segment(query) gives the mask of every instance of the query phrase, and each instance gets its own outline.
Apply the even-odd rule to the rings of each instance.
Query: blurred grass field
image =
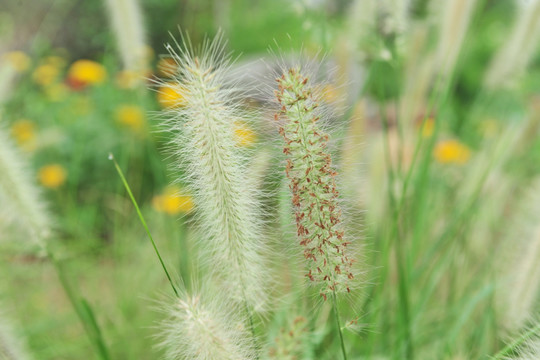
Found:
[[[441,41],[437,34],[441,18],[430,13],[430,0],[407,1],[406,24],[395,25],[399,1],[371,2],[383,8],[367,21],[350,9],[362,6],[353,1],[141,0],[147,39],[144,74],[125,71],[102,1],[33,1],[0,0],[0,57],[3,74],[0,69],[0,125],[5,128],[31,166],[31,178],[39,185],[53,215],[55,235],[49,244],[75,294],[90,304],[113,359],[157,359],[164,354],[155,345],[158,322],[164,317],[157,304],[167,299],[171,290],[108,154],[113,153],[129,183],[168,266],[188,283],[206,281],[198,270],[196,238],[190,222],[197,206],[182,184],[170,185],[176,178],[174,160],[167,150],[170,134],[160,130],[160,113],[178,94],[164,94],[151,79],[167,78],[166,44],[184,30],[195,45],[223,29],[230,50],[242,61],[261,58],[271,63],[277,48],[293,54],[324,55],[335,71],[325,89],[328,103],[337,103],[341,115],[332,120],[333,153],[341,178],[340,188],[352,231],[360,233],[362,276],[359,292],[344,302],[345,335],[352,359],[488,359],[537,318],[539,277],[530,276],[528,286],[534,293],[528,317],[517,328],[507,332],[497,305],[497,293],[517,293],[517,275],[512,275],[522,250],[539,236],[518,230],[540,225],[540,206],[532,207],[525,225],[520,210],[540,172],[540,54],[537,37],[529,39],[534,50],[523,74],[509,74],[510,85],[487,87],[485,77],[496,54],[503,47],[519,14],[520,1],[477,0],[455,64],[448,76],[434,77],[417,101],[414,85],[421,86],[423,68],[442,69],[444,65],[430,60]],[[98,359],[97,355],[67,297],[52,265],[27,237],[0,219],[0,303],[8,312],[35,359]],[[282,150],[276,145],[269,116],[261,116],[259,128],[239,123],[238,144],[258,154],[264,150],[270,154],[264,185],[271,195],[264,202],[270,213],[266,226],[275,247],[296,241],[284,189]],[[301,299],[281,295],[296,285],[287,264],[279,264],[276,271],[282,283],[276,290],[275,311],[257,320],[264,358],[269,358],[280,330],[301,313]],[[318,325],[298,359],[340,359],[328,309],[324,307],[312,320]],[[536,253],[529,274],[536,274],[540,258]],[[280,255],[285,262],[296,263],[293,254]],[[540,23],[540,11],[532,25]],[[531,1],[529,12],[539,2]],[[406,350],[413,345],[414,357]]]

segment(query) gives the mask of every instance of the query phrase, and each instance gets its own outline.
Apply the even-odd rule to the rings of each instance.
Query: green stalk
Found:
[[[46,245],[45,250],[47,255],[54,267],[60,282],[83,327],[92,344],[96,349],[99,356],[102,360],[109,360],[111,359],[103,338],[101,330],[96,320],[91,307],[87,301],[83,298],[78,298],[68,280],[66,277],[61,265]]]
[[[335,290],[332,292],[333,308],[336,322],[339,335],[340,339],[341,351],[342,351],[343,359],[346,360],[348,359],[345,347],[343,335],[341,326],[339,310],[338,311],[337,300]]]
[[[162,258],[155,242],[152,236],[145,220],[136,201],[121,169],[112,154],[109,154],[109,160],[112,160],[118,173],[129,196],[135,208],[141,223],[143,226],[150,240],[154,250],[164,271],[172,289],[176,297],[180,298],[178,291],[175,286]]]

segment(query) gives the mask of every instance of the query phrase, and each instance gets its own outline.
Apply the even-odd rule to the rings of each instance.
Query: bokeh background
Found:
[[[282,49],[286,54],[324,55],[325,101],[339,109],[333,126],[338,137],[336,155],[344,176],[345,195],[359,214],[357,222],[367,222],[365,233],[367,240],[385,236],[387,178],[384,163],[387,156],[395,168],[398,187],[412,161],[417,140],[423,138],[432,167],[423,169],[431,174],[410,186],[431,191],[411,206],[416,220],[411,237],[439,233],[445,224],[460,224],[450,230],[460,235],[475,224],[485,226],[466,233],[477,240],[470,253],[477,253],[486,240],[504,232],[497,220],[511,215],[512,197],[540,175],[540,140],[537,133],[540,120],[540,8],[538,1],[460,0],[463,5],[455,15],[444,11],[445,1],[259,0],[140,0],[140,18],[130,21],[130,9],[119,9],[116,19],[109,0],[0,0],[0,122],[28,163],[32,179],[40,187],[54,222],[55,235],[50,243],[66,277],[62,280],[25,234],[0,230],[0,301],[19,325],[31,351],[40,359],[93,359],[94,352],[59,280],[68,282],[78,297],[91,304],[112,353],[116,359],[158,359],[161,350],[155,349],[156,304],[168,287],[130,201],[108,155],[113,153],[124,173],[156,239],[174,269],[188,274],[192,265],[190,219],[194,203],[181,184],[170,185],[176,177],[167,150],[168,134],[159,131],[160,114],[182,95],[160,90],[154,79],[170,79],[174,68],[164,46],[185,31],[195,46],[221,29],[239,64],[260,58],[271,64]],[[238,123],[238,146],[271,152],[268,145],[274,137],[262,116],[259,126]],[[264,77],[265,67],[252,66],[251,70]],[[268,168],[280,169],[279,155],[275,159]],[[495,341],[485,340],[484,349],[492,349]],[[480,211],[476,199],[487,200]],[[389,157],[380,150],[387,144]],[[454,217],[452,208],[464,211]],[[267,185],[274,190],[281,185]]]

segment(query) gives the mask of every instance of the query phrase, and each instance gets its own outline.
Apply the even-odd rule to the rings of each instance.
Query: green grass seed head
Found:
[[[281,112],[275,116],[277,120],[281,115],[285,120],[278,130],[285,142],[283,152],[287,157],[285,170],[290,183],[298,237],[304,249],[304,255],[309,264],[309,270],[306,276],[313,282],[321,286],[321,295],[325,300],[329,293],[350,292],[353,278],[353,260],[348,248],[349,243],[346,239],[342,221],[341,209],[338,202],[338,192],[335,179],[336,173],[332,167],[331,156],[327,153],[328,135],[324,133],[319,124],[320,114],[317,110],[318,104],[313,93],[314,89],[307,77],[303,76],[299,68],[291,68],[277,80],[279,89],[275,94],[281,107]]]

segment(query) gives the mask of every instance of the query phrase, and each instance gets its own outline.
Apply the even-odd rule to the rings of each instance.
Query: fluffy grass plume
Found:
[[[488,88],[495,88],[510,84],[515,80],[516,76],[522,75],[532,58],[540,40],[540,1],[537,0],[517,2],[518,8],[517,10],[518,14],[516,18],[512,29],[505,43],[496,54],[486,74],[485,83]]]
[[[161,327],[164,339],[160,345],[165,349],[165,358],[169,360],[242,360],[255,359],[255,352],[251,342],[251,337],[244,327],[245,322],[243,318],[230,310],[234,308],[233,304],[228,304],[220,298],[215,297],[205,298],[201,295],[184,295],[179,299],[175,299],[175,304],[168,310],[169,315],[167,320],[163,322]]]
[[[282,111],[275,116],[277,121],[281,116],[284,121],[280,126],[279,131],[285,142],[283,151],[286,156],[286,174],[289,180],[297,228],[297,234],[304,249],[304,255],[309,263],[309,270],[306,276],[316,284],[321,284],[321,295],[325,300],[329,293],[350,291],[350,282],[354,277],[352,270],[353,259],[349,255],[341,218],[341,210],[338,203],[338,193],[335,180],[336,173],[332,168],[331,157],[326,151],[329,136],[323,132],[318,122],[322,113],[318,111],[318,105],[308,78],[303,75],[299,68],[291,68],[278,79],[278,89],[276,96]]]
[[[3,312],[0,312],[0,360],[26,360],[30,359],[26,349],[21,340],[16,333]]]
[[[147,69],[148,48],[145,39],[144,23],[141,8],[138,0],[107,0],[106,3],[109,16],[116,40],[118,48],[120,54],[124,65],[124,69],[139,74]]]
[[[46,207],[41,198],[40,192],[33,182],[25,164],[25,160],[15,147],[4,127],[0,126],[0,215],[28,234],[31,238],[39,243],[50,233],[51,228],[51,224]],[[3,231],[0,235],[0,241],[6,235]]]
[[[448,1],[435,1],[434,6],[439,7],[438,10],[440,18],[439,40],[436,52],[436,58],[439,65],[440,74],[445,78],[451,76],[458,59],[463,42],[471,21],[474,10],[476,6],[477,0],[458,0]]]
[[[511,333],[515,332],[523,328],[534,313],[534,309],[540,288],[540,269],[538,265],[540,261],[540,179],[537,179],[524,195],[523,202],[513,218],[514,223],[506,238],[506,242],[502,244],[502,257],[500,275],[501,282],[497,290],[497,301],[501,326]]]
[[[172,148],[180,160],[180,166],[187,175],[184,180],[189,186],[194,199],[202,246],[205,250],[203,259],[226,286],[228,294],[258,310],[264,305],[269,283],[263,254],[264,246],[261,230],[261,210],[256,191],[249,180],[250,174],[247,167],[247,152],[237,145],[235,137],[235,122],[249,123],[249,118],[241,107],[240,92],[234,85],[224,81],[230,65],[230,57],[225,51],[225,45],[219,34],[213,41],[208,40],[197,50],[193,50],[187,41],[175,51],[170,45],[166,46],[178,67],[173,81],[162,84],[160,91],[167,91],[178,94],[177,101],[165,113],[168,119],[167,126],[175,135]]]

